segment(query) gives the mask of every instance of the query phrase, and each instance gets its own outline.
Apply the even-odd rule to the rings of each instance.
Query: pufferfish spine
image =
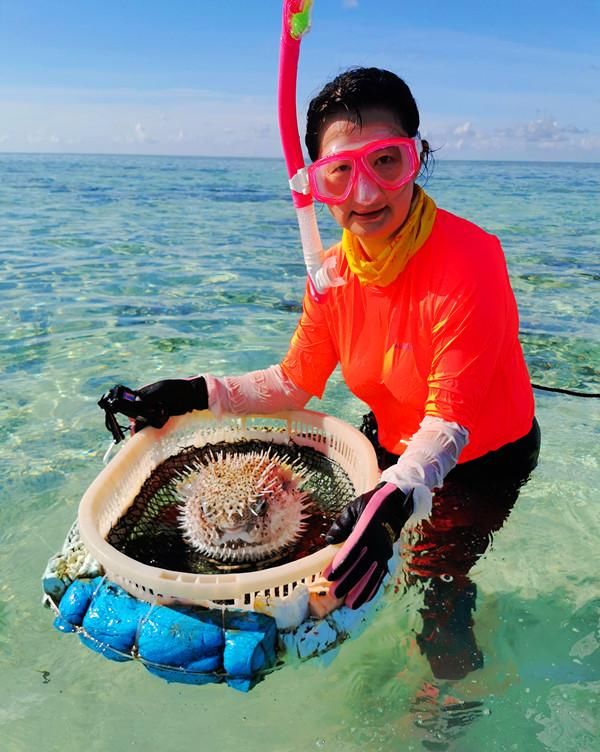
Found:
[[[268,450],[261,452],[217,454],[206,464],[197,464],[188,468],[189,474],[179,478],[175,491],[180,507],[179,519],[184,538],[195,550],[212,559],[233,564],[263,560],[276,557],[295,544],[305,531],[309,497],[302,489],[308,478],[307,473],[295,463],[285,463],[276,458]]]

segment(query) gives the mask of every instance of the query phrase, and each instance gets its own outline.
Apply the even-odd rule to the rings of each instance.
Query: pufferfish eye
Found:
[[[253,515],[257,517],[262,516],[265,514],[268,505],[266,499],[258,497],[249,507],[250,511]]]

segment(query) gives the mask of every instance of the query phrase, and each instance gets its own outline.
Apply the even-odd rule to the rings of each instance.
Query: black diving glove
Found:
[[[133,434],[149,425],[160,429],[171,416],[184,414],[193,410],[203,410],[208,408],[208,396],[206,382],[202,376],[188,379],[171,379],[154,382],[135,391],[121,385],[115,386],[100,399],[98,404],[106,411],[106,424],[116,441],[123,438],[122,431],[120,439],[115,432],[119,428],[114,417],[115,412],[128,416],[133,424]]]
[[[208,408],[208,396],[206,382],[204,378],[200,376],[188,379],[171,379],[159,381],[140,388],[137,393],[144,406],[162,408],[166,416],[165,422],[168,417],[184,414],[193,410],[204,410]]]

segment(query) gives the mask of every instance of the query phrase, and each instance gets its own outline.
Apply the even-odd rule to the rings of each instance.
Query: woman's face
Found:
[[[332,215],[341,227],[349,230],[368,245],[369,241],[386,242],[392,237],[403,223],[408,215],[413,194],[414,180],[395,190],[384,190],[369,176],[359,171],[354,187],[349,196],[342,204],[328,206]],[[376,140],[394,137],[404,137],[408,135],[388,111],[377,109],[370,109],[362,112],[362,128],[341,116],[329,121],[321,135],[319,158],[343,151],[355,149]]]

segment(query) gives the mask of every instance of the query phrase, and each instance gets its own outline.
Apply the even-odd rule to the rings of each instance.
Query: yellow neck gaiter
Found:
[[[431,233],[436,213],[436,204],[419,186],[415,186],[415,191],[409,215],[390,243],[373,258],[368,257],[362,247],[358,238],[346,229],[343,230],[342,245],[349,267],[359,280],[360,284],[385,287],[392,283],[403,270],[410,259],[423,245]]]

